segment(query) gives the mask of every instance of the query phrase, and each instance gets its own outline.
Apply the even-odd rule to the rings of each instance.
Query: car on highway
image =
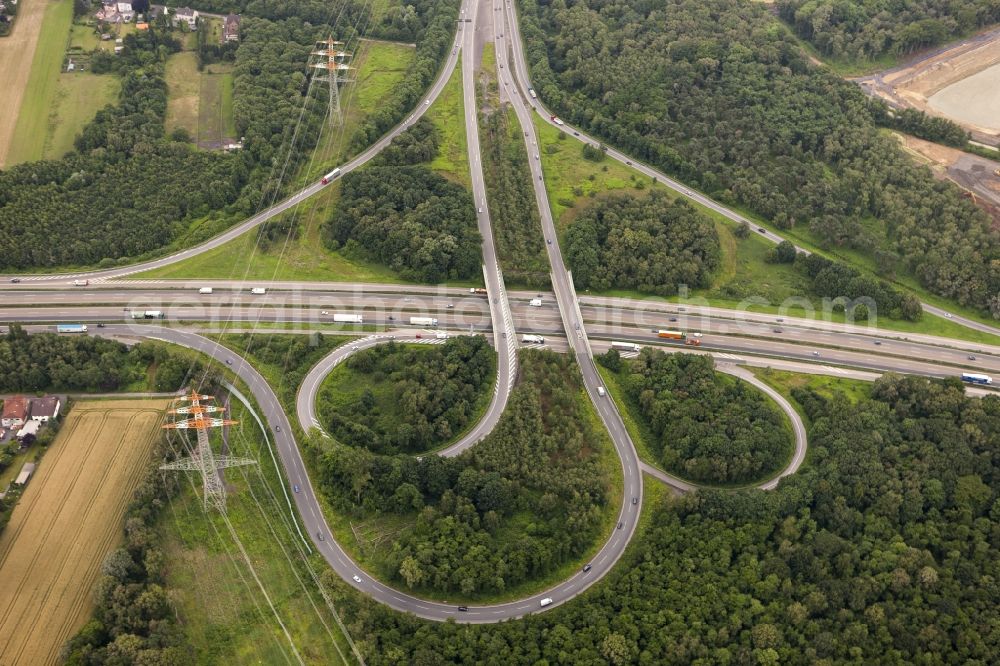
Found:
[[[321,315],[329,315],[329,312],[325,310],[321,310]]]
[[[573,133],[574,136],[579,136],[579,132],[575,131]]]
[[[479,207],[478,209],[478,213],[480,213],[480,215],[483,211],[482,207]]]
[[[317,536],[320,541],[325,541],[325,538],[323,533],[321,532],[317,532]]]
[[[782,323],[784,322],[783,318],[777,318],[775,322]]]
[[[632,505],[637,505],[638,501],[639,500],[635,497],[633,497],[632,500]]]
[[[875,345],[880,346],[882,345],[882,341],[878,340],[875,340],[874,343]]]
[[[16,278],[11,278],[10,281],[12,283],[20,283],[22,279],[14,277]]]
[[[461,612],[466,612],[469,610],[467,606],[460,606],[456,609]]]
[[[623,528],[624,524],[623,522],[618,522],[616,529],[620,529],[619,530]]]
[[[953,318],[953,315],[950,313],[946,313],[944,314],[945,318],[949,318],[949,319]]]
[[[972,355],[968,355],[967,358],[967,360],[974,361],[976,360],[976,356]]]
[[[103,323],[97,323],[97,328],[104,328],[105,326],[105,324]]]
[[[297,485],[293,485],[293,489],[294,493],[300,493],[300,487]]]
[[[452,309],[455,307],[454,304],[450,303],[446,305],[446,309]]]
[[[584,573],[591,571],[592,567],[592,565],[588,563],[589,564],[584,565],[583,570]]]
[[[232,359],[226,359],[226,364],[228,365],[232,365]],[[99,328],[100,327],[104,325],[99,324]]]
[[[353,345],[352,348],[352,350],[358,350],[359,348],[359,346],[357,345]]]
[[[540,602],[540,607],[545,607],[553,603],[553,600],[550,598],[543,598]]]
[[[678,321],[677,317],[672,317],[668,319],[670,320],[668,321],[672,322],[676,322]]]
[[[547,239],[547,244],[550,245],[552,244],[552,240],[550,239],[551,238]]]
[[[813,351],[812,354],[813,356],[817,357],[819,356],[819,352],[817,351]]]
[[[784,331],[780,328],[774,328],[773,331],[774,333],[778,333],[779,334],[783,332]]]
[[[362,583],[362,579],[357,575],[355,575],[351,578],[357,583]]]
[[[275,428],[276,432],[280,432],[280,426],[276,425]]]
[[[762,227],[758,227],[757,231],[763,234],[764,233],[766,233],[766,230]]]
[[[626,161],[626,163],[628,166],[632,166],[632,162],[630,161]]]

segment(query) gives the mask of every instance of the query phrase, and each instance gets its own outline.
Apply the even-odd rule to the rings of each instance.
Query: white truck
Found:
[[[542,299],[540,298],[534,298],[529,301],[529,306],[534,307],[541,307],[542,305]]]
[[[448,339],[449,335],[445,332],[438,332],[435,337],[438,339]]]
[[[641,349],[640,345],[635,343],[618,341],[612,341],[611,346],[614,349],[622,351],[639,352]]]
[[[82,280],[76,279],[78,280],[74,280],[73,279],[72,286],[88,286],[89,284],[89,280]]]
[[[258,287],[254,287],[256,288],[251,288],[250,293],[254,295],[262,295],[266,294],[266,288]]]
[[[437,318],[425,317],[410,317],[409,321],[410,325],[423,326],[437,326],[438,322]]]
[[[526,334],[522,336],[522,343],[529,344],[544,344],[544,337],[542,336],[530,334]]]
[[[202,294],[209,295],[213,293],[213,288],[211,287],[203,287],[199,289],[199,294]]]
[[[351,323],[359,324],[363,323],[363,316],[358,314],[344,313],[334,313],[333,318],[334,322]]]

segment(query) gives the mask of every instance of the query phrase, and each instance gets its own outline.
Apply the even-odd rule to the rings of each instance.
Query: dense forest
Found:
[[[189,377],[199,376],[204,370],[202,363],[171,354],[165,346],[153,343],[142,343],[129,347],[120,342],[93,336],[62,336],[51,333],[28,334],[19,324],[12,324],[7,334],[0,338],[0,392],[83,391],[113,391],[138,381],[146,385],[148,377],[150,390],[173,391],[184,386]]]
[[[649,442],[660,465],[667,471],[695,482],[714,484],[746,484],[776,473],[791,453],[791,435],[778,408],[762,393],[745,382],[715,372],[712,356],[685,354],[666,354],[662,351],[644,348],[637,359],[623,360],[615,349],[597,359],[606,367],[617,373],[631,414],[653,434]]]
[[[4,247],[0,268],[20,268],[108,262],[120,257],[140,255],[165,245],[186,228],[185,220],[222,208],[236,200],[248,174],[240,161],[229,155],[194,151],[184,144],[170,141],[163,136],[163,121],[166,108],[166,88],[163,76],[165,57],[180,47],[174,38],[153,29],[124,36],[125,51],[114,62],[114,70],[123,78],[118,105],[103,108],[76,139],[76,151],[62,159],[22,164],[0,172],[0,246]]]
[[[794,260],[797,267],[810,277],[813,294],[834,299],[849,299],[842,307],[846,309],[851,302],[851,315],[855,321],[875,320],[877,316],[916,321],[920,319],[923,311],[920,301],[912,293],[900,291],[884,280],[880,280],[842,263],[835,262],[815,254],[798,254]]]
[[[503,416],[491,435],[457,458],[376,455],[364,449],[333,444],[319,437],[310,438],[308,446],[316,458],[318,483],[335,507],[355,519],[370,518],[377,511],[414,516],[414,526],[395,536],[391,552],[384,556],[382,569],[407,588],[464,594],[494,593],[539,576],[580,555],[600,536],[603,508],[611,501],[609,484],[598,458],[601,448],[610,446],[602,432],[595,429],[583,396],[579,371],[568,356],[533,350],[521,352],[521,374]]]
[[[994,0],[908,0],[904,2],[890,2],[886,0],[777,0],[779,15],[794,27],[797,34],[811,42],[822,54],[842,59],[871,60],[885,54],[906,54],[956,38],[974,30],[1000,21],[1000,5]]]
[[[338,585],[336,600],[356,637],[363,637],[366,660],[372,666],[405,663],[420,666],[481,663],[484,655],[502,664],[810,664],[821,663],[992,664],[1000,661],[1000,643],[996,629],[996,562],[1000,561],[1000,465],[995,444],[1000,433],[1000,399],[967,399],[959,382],[888,376],[876,382],[871,396],[853,404],[841,394],[826,398],[805,389],[797,393],[811,420],[812,464],[771,491],[705,491],[652,506],[647,526],[612,572],[595,589],[560,608],[521,621],[492,625],[435,624],[396,613]]]
[[[719,239],[714,226],[683,199],[674,200],[663,192],[654,191],[642,198],[629,195],[616,195],[600,201],[584,210],[569,227],[566,236],[566,258],[577,288],[604,290],[612,288],[628,288],[661,295],[672,295],[678,293],[680,286],[707,287],[720,259]]]
[[[459,336],[447,340],[444,345],[412,347],[388,343],[353,354],[324,384],[317,401],[320,421],[331,435],[344,444],[365,448],[379,454],[414,453],[448,442],[470,425],[483,396],[492,386],[495,375],[493,350],[483,336]]]
[[[616,0],[595,4],[575,2],[536,4],[535,0],[522,0],[524,34],[536,89],[555,112],[621,148],[696,186],[725,203],[742,205],[786,228],[803,225],[820,243],[884,255],[934,293],[1000,315],[1000,236],[989,229],[987,216],[951,184],[934,180],[928,169],[914,166],[891,137],[880,135],[870,102],[857,87],[810,63],[800,47],[761,3],[734,3],[727,0],[677,0],[648,4]]]
[[[425,166],[370,166],[345,175],[341,181],[341,197],[337,208],[324,228],[324,238],[329,248],[388,266],[407,279],[429,283],[472,278],[480,273],[480,242],[472,197],[463,186],[452,183]]]

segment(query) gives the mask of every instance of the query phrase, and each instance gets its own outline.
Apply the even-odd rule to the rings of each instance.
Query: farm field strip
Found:
[[[9,151],[14,138],[14,130],[30,76],[32,60],[38,43],[47,4],[44,0],[21,0],[14,26],[11,34],[0,39],[0,91],[3,91],[5,112],[0,115],[0,168],[8,166]]]
[[[0,538],[0,579],[17,583],[0,588],[0,663],[4,665],[54,663],[63,644],[87,618],[102,560],[120,538],[123,515],[149,457],[167,401],[143,401],[82,402],[71,413],[13,514],[8,530]]]

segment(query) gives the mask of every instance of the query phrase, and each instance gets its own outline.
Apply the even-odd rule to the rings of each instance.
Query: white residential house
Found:
[[[182,7],[174,9],[173,20],[173,25],[176,26],[185,21],[193,30],[196,26],[199,15],[198,11],[187,7]]]
[[[132,22],[135,16],[135,14],[131,2],[116,2],[116,10],[125,22]]]

